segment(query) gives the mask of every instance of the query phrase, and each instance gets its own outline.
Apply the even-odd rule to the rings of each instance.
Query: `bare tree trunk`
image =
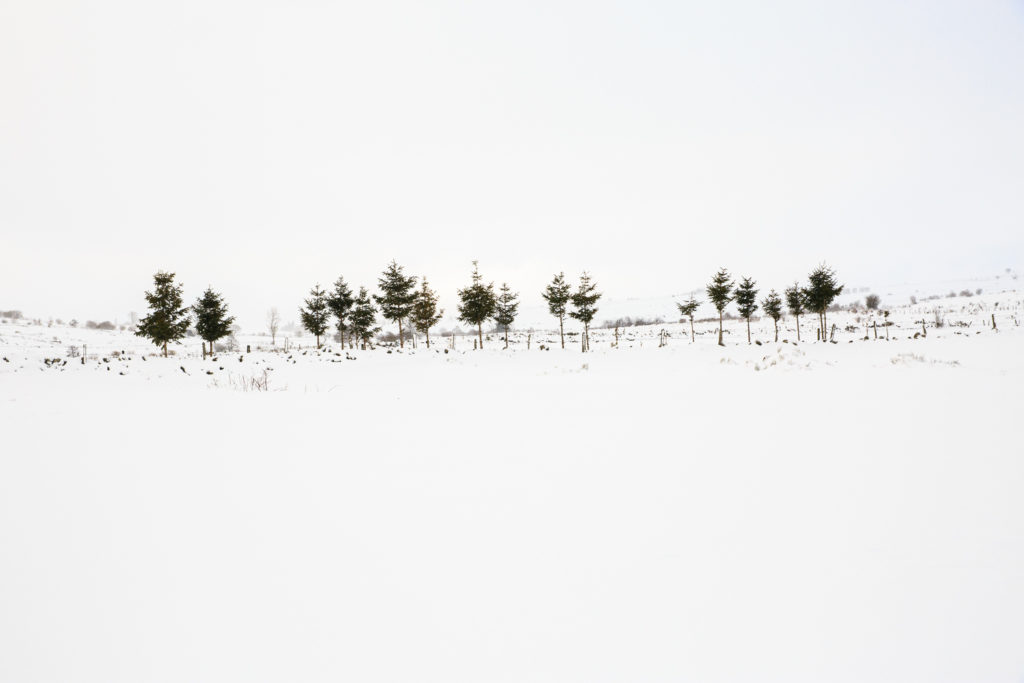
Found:
[[[508,326],[505,326],[504,335],[505,343],[505,347],[503,348],[507,349],[509,344],[508,343]]]
[[[877,321],[872,321],[872,325],[874,337],[875,340],[877,340]]]
[[[565,346],[564,331],[564,315],[559,317],[560,325],[560,330],[561,346],[564,351]]]
[[[776,344],[778,341],[778,320],[776,319],[774,320],[775,338],[774,340]]]
[[[695,342],[695,338],[694,325],[693,317],[691,314],[691,343]]]
[[[746,323],[748,335],[748,344],[752,343],[751,342],[750,321],[749,316],[746,320]]]
[[[481,349],[483,348],[482,331],[482,322],[478,324],[478,330],[479,348]]]
[[[168,348],[166,340],[163,344],[163,354],[165,358],[168,357]]]
[[[797,331],[798,343],[800,340],[800,321],[798,313],[795,317],[796,317],[796,323]]]
[[[425,333],[426,343],[427,348],[429,349],[430,348],[429,329],[430,328],[428,328]]]
[[[398,319],[399,332],[400,344],[400,348],[404,348],[404,339],[402,323],[402,319],[400,316]]]
[[[723,339],[723,313],[720,309],[720,323],[718,339],[718,345],[724,346]]]

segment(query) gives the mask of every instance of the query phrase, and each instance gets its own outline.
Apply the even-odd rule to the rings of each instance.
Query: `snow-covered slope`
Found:
[[[779,344],[771,342],[769,320],[753,325],[759,344],[746,344],[743,324],[730,321],[726,348],[716,346],[711,324],[700,324],[695,344],[678,324],[628,330],[615,348],[611,330],[595,332],[592,353],[539,349],[555,340],[551,333],[517,334],[506,352],[494,335],[479,353],[464,336],[448,354],[438,348],[314,351],[303,338],[287,353],[256,350],[264,337],[240,337],[255,350],[201,361],[197,341],[185,344],[168,360],[129,334],[5,324],[0,332],[0,681],[484,681],[1019,681],[1024,671],[1024,456],[1019,425],[1024,406],[1020,292],[933,301],[893,310],[889,341],[875,340],[868,313],[836,313],[836,344],[799,343],[788,319]],[[87,362],[65,356],[70,345],[90,347]]]

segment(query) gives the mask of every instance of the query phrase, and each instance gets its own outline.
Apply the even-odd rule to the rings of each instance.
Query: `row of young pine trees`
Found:
[[[299,310],[302,326],[316,337],[317,348],[333,320],[342,344],[357,342],[365,349],[380,328],[377,324],[378,306],[381,317],[398,325],[400,346],[404,346],[406,323],[424,336],[430,348],[429,330],[441,320],[444,311],[438,307],[438,297],[425,278],[406,275],[403,268],[392,260],[377,282],[381,293],[371,296],[363,286],[356,296],[341,276],[329,293],[316,285]],[[213,354],[215,342],[230,334],[235,318],[229,315],[224,298],[209,287],[191,308],[184,305],[183,285],[174,283],[175,274],[161,271],[154,276],[154,290],[144,294],[151,311],[139,323],[136,333],[161,347],[166,357],[168,344],[182,340],[194,320],[196,333],[203,341],[203,355]],[[491,319],[504,329],[505,348],[519,307],[518,295],[505,282],[497,293],[493,283],[485,284],[475,261],[470,285],[459,290],[458,320],[478,328],[477,348],[483,348],[483,324]],[[564,324],[566,315],[583,323],[581,349],[590,350],[589,327],[598,311],[596,304],[602,296],[588,274],[584,272],[575,291],[560,272],[542,292],[550,313],[558,319],[562,349],[565,345]],[[796,284],[784,291],[787,306],[796,319],[798,340],[800,339],[799,315],[811,312],[819,314],[819,339],[826,340],[827,309],[842,291],[833,270],[822,264],[809,275],[807,288]],[[723,345],[723,317],[728,304],[735,301],[741,317],[746,320],[748,344],[751,338],[750,319],[758,308],[756,282],[744,277],[737,286],[726,269],[719,269],[706,289],[708,300],[719,313],[718,344]],[[761,302],[761,309],[775,322],[775,338],[778,342],[778,322],[782,314],[782,299],[773,289]],[[691,341],[694,337],[694,317],[700,302],[693,297],[677,305],[681,314],[690,319]]]
[[[392,260],[378,280],[379,294],[371,296],[364,286],[355,296],[343,277],[339,277],[329,293],[316,284],[299,310],[302,326],[316,338],[317,349],[333,320],[343,348],[347,340],[350,346],[356,341],[365,349],[380,328],[377,324],[378,306],[381,317],[398,325],[400,346],[404,347],[406,323],[425,336],[428,349],[430,345],[429,331],[443,318],[444,311],[438,307],[438,294],[430,288],[426,277],[420,278],[406,275],[402,267]],[[150,339],[168,355],[168,343],[180,341],[188,332],[194,315],[196,333],[203,341],[203,355],[213,354],[216,341],[230,334],[235,318],[229,314],[222,296],[208,288],[192,307],[184,306],[183,285],[174,283],[175,273],[160,271],[154,277],[154,290],[145,294],[150,311],[139,323],[135,334]],[[477,328],[478,337],[477,348],[483,348],[483,325],[491,319],[504,329],[504,347],[508,348],[508,332],[518,313],[519,297],[505,282],[497,293],[493,283],[485,284],[475,261],[471,284],[459,291],[458,320]],[[582,348],[589,351],[589,327],[598,310],[595,306],[601,295],[587,273],[583,273],[575,292],[560,272],[542,294],[552,314],[558,318],[562,345],[564,349],[564,322],[566,315],[583,323]]]
[[[315,336],[318,348],[333,319],[343,348],[348,334],[350,346],[353,339],[366,347],[373,335],[381,330],[376,324],[377,305],[382,317],[398,326],[400,346],[404,347],[406,324],[425,336],[426,344],[430,347],[430,330],[442,319],[444,311],[438,307],[438,296],[430,287],[426,277],[422,277],[417,289],[417,277],[406,275],[402,267],[392,260],[378,280],[379,294],[371,296],[363,286],[356,297],[342,276],[329,292],[315,286],[299,311],[303,327]],[[519,305],[519,296],[505,282],[496,293],[493,283],[485,284],[475,261],[470,285],[459,290],[458,320],[477,328],[477,348],[484,348],[483,325],[491,319],[504,330],[505,349],[508,347],[508,332],[515,320]],[[548,302],[550,311],[559,318],[562,345],[564,349],[564,320],[567,315],[584,323],[583,349],[589,349],[589,326],[597,312],[596,304],[601,295],[587,273],[583,274],[575,293],[560,272],[542,295]]]
[[[818,340],[827,342],[827,310],[843,290],[843,285],[838,284],[834,271],[823,263],[813,270],[808,277],[808,286],[802,287],[799,283],[795,283],[784,291],[786,305],[796,321],[797,338],[800,342],[800,316],[807,313],[818,314]],[[748,342],[751,343],[750,319],[758,309],[756,281],[744,276],[737,285],[727,270],[722,268],[713,277],[706,289],[709,302],[715,307],[719,314],[718,344],[724,346],[723,335],[723,321],[725,310],[729,303],[735,301],[740,317],[746,321]],[[782,315],[783,300],[773,288],[762,300],[760,305],[765,315],[773,320],[775,341],[778,342],[778,323]],[[680,314],[690,319],[692,341],[694,337],[694,314],[701,303],[692,296],[689,300],[677,304]]]

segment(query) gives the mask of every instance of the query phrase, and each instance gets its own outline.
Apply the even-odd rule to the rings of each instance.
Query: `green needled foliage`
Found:
[[[310,298],[305,300],[305,307],[299,309],[301,319],[303,327],[316,337],[316,347],[320,348],[320,337],[324,335],[327,329],[330,312],[328,305],[326,292],[317,285],[310,291]]]
[[[503,283],[498,297],[496,303],[494,319],[496,323],[504,328],[505,338],[505,348],[508,348],[508,332],[509,328],[513,323],[517,314],[519,305],[518,300],[518,294],[512,292],[507,283]]]
[[[378,285],[381,291],[381,295],[374,295],[374,299],[379,306],[383,318],[398,324],[400,346],[404,348],[403,320],[409,316],[416,299],[416,277],[404,275],[403,268],[393,260],[386,268],[382,275],[378,280]]]
[[[192,308],[196,320],[195,325],[197,334],[206,342],[210,343],[210,354],[214,353],[214,343],[218,340],[229,335],[235,318],[227,315],[227,307],[220,295],[214,292],[211,288],[207,288],[203,295]],[[204,357],[206,352],[204,345]]]
[[[691,333],[691,342],[695,340],[694,323],[694,315],[699,306],[700,302],[691,296],[689,300],[681,303],[677,302],[677,307],[680,313],[684,318],[688,317],[690,319]]]
[[[421,281],[421,288],[416,294],[416,299],[411,310],[410,317],[414,329],[425,335],[427,347],[430,348],[429,330],[439,322],[443,316],[444,310],[438,308],[438,294],[430,289],[427,278],[423,277]]]
[[[837,296],[842,293],[844,287],[837,282],[834,271],[825,264],[820,264],[808,277],[808,287],[802,290],[803,299],[807,310],[817,313],[819,317],[820,337],[822,341],[827,341],[827,310]]]
[[[589,326],[597,312],[596,304],[603,294],[596,292],[596,283],[592,282],[588,273],[584,272],[581,276],[579,285],[575,293],[570,297],[573,310],[569,312],[569,316],[584,323],[584,331],[582,339],[582,348],[584,352],[589,350]]]
[[[723,334],[723,317],[725,308],[732,300],[733,282],[729,273],[725,268],[721,268],[713,277],[711,283],[707,286],[706,291],[709,300],[719,313],[720,322],[719,329],[718,344],[724,347]]]
[[[381,329],[376,324],[376,309],[365,287],[361,287],[349,317],[351,333],[357,339],[361,341],[363,350],[367,347],[373,335]]]
[[[750,278],[743,278],[737,287],[735,293],[735,299],[739,313],[747,322],[748,344],[751,340],[750,325],[750,318],[757,309],[757,303],[756,298],[758,291],[755,286],[756,283]]]
[[[169,342],[177,342],[186,335],[190,322],[188,308],[183,305],[183,285],[174,283],[175,274],[159,270],[154,276],[154,288],[152,292],[146,292],[145,296],[151,312],[143,318],[138,325],[136,335],[147,338],[163,350],[163,355],[167,357],[167,346]]]
[[[559,321],[561,345],[564,350],[565,346],[564,329],[564,321],[567,311],[567,307],[571,297],[571,287],[565,280],[564,272],[560,272],[545,289],[541,294],[547,303],[550,314],[556,317]]]
[[[782,299],[773,288],[766,297],[762,300],[761,305],[762,309],[766,315],[772,319],[774,323],[775,335],[775,342],[778,342],[778,322],[782,314]]]
[[[483,349],[482,325],[485,321],[493,317],[497,302],[493,283],[485,285],[479,272],[477,261],[473,261],[474,268],[471,285],[458,291],[460,302],[458,309],[459,320],[468,324],[477,326],[478,332],[479,348]]]
[[[343,277],[339,277],[334,284],[334,288],[328,297],[327,304],[330,311],[336,320],[336,327],[340,336],[340,342],[343,349],[345,342],[345,333],[348,329],[348,317],[354,303],[351,289],[345,281]]]

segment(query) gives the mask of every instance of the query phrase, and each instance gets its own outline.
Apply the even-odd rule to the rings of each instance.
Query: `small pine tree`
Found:
[[[324,335],[327,329],[330,313],[328,302],[327,293],[317,285],[310,291],[310,298],[305,300],[305,307],[299,309],[302,324],[305,329],[315,336],[317,349],[320,349],[320,337]]]
[[[235,318],[227,315],[227,307],[221,296],[208,287],[202,296],[192,308],[196,320],[195,325],[197,334],[203,339],[203,353],[204,359],[206,354],[206,342],[210,344],[209,352],[212,357],[214,353],[214,344],[217,340],[229,335]]]
[[[755,287],[756,282],[749,278],[743,278],[737,287],[735,293],[735,299],[740,315],[746,320],[749,344],[751,341],[750,322],[750,318],[757,309],[757,303],[756,298],[758,291]]]
[[[154,291],[144,293],[151,312],[140,321],[136,330],[136,335],[150,339],[156,346],[162,347],[164,358],[168,355],[168,343],[178,341],[185,336],[190,324],[188,308],[183,305],[183,285],[174,283],[175,273],[160,271],[154,275]]]
[[[772,319],[774,323],[775,337],[775,342],[778,343],[778,323],[782,313],[782,301],[780,296],[772,289],[766,297],[761,301],[761,306],[764,313]]]
[[[803,292],[806,308],[818,314],[822,342],[827,341],[827,310],[837,296],[842,292],[844,287],[837,282],[834,271],[825,264],[820,264],[808,277],[809,285]]]
[[[595,305],[603,294],[596,292],[597,283],[592,283],[588,273],[584,272],[581,276],[579,285],[575,293],[570,297],[573,310],[569,312],[569,316],[585,324],[581,344],[583,352],[590,350],[589,337],[589,326],[598,311]]]
[[[699,306],[699,303],[692,295],[689,300],[677,304],[680,313],[684,318],[688,317],[690,321],[691,331],[691,342],[695,342],[694,321],[694,316],[696,311]]]
[[[338,331],[341,347],[344,348],[345,344],[345,333],[348,328],[348,317],[354,303],[354,299],[350,288],[345,281],[343,277],[339,277],[334,284],[334,288],[328,297],[327,302],[328,307],[331,313],[336,319],[336,327]]]
[[[722,268],[713,276],[712,282],[707,286],[706,291],[709,300],[715,307],[719,314],[720,320],[718,342],[719,346],[724,346],[723,335],[723,321],[724,311],[726,307],[733,299],[732,293],[733,289],[733,282],[730,275],[726,269]]]
[[[518,300],[518,294],[512,292],[507,283],[503,283],[498,297],[496,301],[494,319],[496,323],[504,328],[505,347],[507,350],[509,344],[508,339],[508,332],[516,317],[519,305]]]
[[[361,287],[349,316],[349,322],[352,335],[362,343],[362,349],[366,349],[373,335],[381,330],[376,325],[376,309],[365,287]]]
[[[795,316],[797,333],[797,340],[800,341],[800,317],[805,311],[805,301],[804,294],[798,283],[793,283],[795,284],[785,290],[786,304],[791,314]]]
[[[404,275],[402,267],[393,260],[387,267],[378,281],[378,285],[381,290],[381,295],[374,295],[374,299],[379,306],[383,318],[398,323],[400,347],[404,347],[403,320],[409,316],[416,299],[416,277]]]
[[[567,312],[567,307],[571,297],[571,286],[565,281],[564,272],[561,272],[553,278],[552,282],[546,287],[542,295],[547,303],[550,314],[558,318],[560,330],[561,347],[565,349],[564,324],[564,319]]]
[[[438,308],[438,295],[429,288],[427,277],[422,277],[421,282],[421,287],[418,292],[410,314],[411,323],[416,330],[425,335],[427,348],[430,348],[429,330],[440,321],[443,316],[444,310]]]
[[[460,301],[458,308],[459,321],[478,326],[479,349],[483,349],[482,326],[483,322],[493,317],[497,302],[493,283],[485,285],[479,272],[477,262],[473,260],[474,270],[472,276],[472,282],[469,287],[458,290]]]

